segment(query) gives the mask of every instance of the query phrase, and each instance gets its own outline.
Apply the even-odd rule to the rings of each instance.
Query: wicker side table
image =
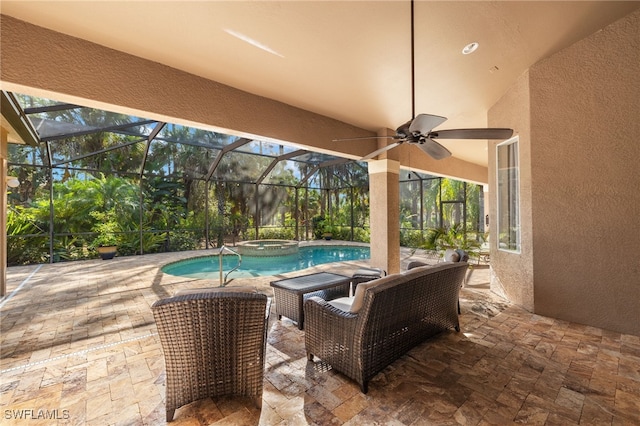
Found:
[[[304,315],[303,310],[304,300],[313,296],[317,296],[321,297],[325,300],[332,300],[339,297],[348,296],[350,287],[351,277],[332,273],[322,272],[292,278],[274,281],[269,284],[274,288],[275,304],[275,310],[279,320],[284,316],[298,323],[298,328],[302,330],[304,325]]]

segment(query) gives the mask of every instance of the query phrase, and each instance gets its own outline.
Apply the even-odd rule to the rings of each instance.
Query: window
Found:
[[[498,204],[497,213],[498,249],[507,251],[520,252],[520,235],[519,178],[518,138],[516,137],[498,145],[497,148],[497,200]]]

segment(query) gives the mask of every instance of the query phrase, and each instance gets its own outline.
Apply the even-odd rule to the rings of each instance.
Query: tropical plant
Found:
[[[44,232],[37,224],[32,210],[18,205],[9,208],[7,212],[7,265],[15,265],[33,263],[40,263],[46,261],[46,254],[42,249],[48,240],[47,236],[37,237],[32,236],[35,234],[44,234]]]
[[[64,236],[60,236],[54,239],[53,254],[54,252],[54,261],[59,261],[63,260],[66,261],[82,259],[87,257],[86,249],[87,249],[85,241],[83,237]]]
[[[353,241],[363,242],[368,243],[370,242],[370,233],[369,228],[361,227],[354,227],[353,232]]]
[[[434,228],[429,230],[424,248],[428,250],[437,250],[441,252],[451,248],[464,250],[470,253],[479,250],[482,243],[465,232],[462,224],[455,224],[448,228]]]
[[[96,222],[94,225],[92,230],[97,234],[90,245],[94,248],[103,247],[117,246],[119,242],[119,236],[120,229],[114,209],[112,209],[105,212],[95,211],[90,212],[89,214]]]
[[[324,232],[324,227],[325,217],[320,215],[319,215],[312,217],[312,229],[315,239],[321,239]]]
[[[415,248],[423,246],[425,243],[422,231],[417,229],[402,229],[401,227],[400,234],[400,245],[406,247],[411,247]]]
[[[325,238],[332,238],[334,234],[337,234],[338,227],[334,226],[333,221],[331,217],[326,217],[323,223],[322,230],[322,237]]]

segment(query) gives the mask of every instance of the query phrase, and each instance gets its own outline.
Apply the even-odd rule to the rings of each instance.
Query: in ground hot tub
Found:
[[[277,240],[256,240],[241,242],[236,245],[236,249],[241,255],[254,256],[280,256],[293,255],[298,253],[298,242],[291,240]]]

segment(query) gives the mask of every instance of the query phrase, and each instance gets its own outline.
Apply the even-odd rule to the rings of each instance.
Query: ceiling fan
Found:
[[[509,139],[512,135],[514,130],[507,128],[480,128],[437,130],[432,130],[447,120],[445,117],[428,114],[415,115],[415,64],[414,41],[414,1],[411,0],[411,64],[412,118],[397,128],[394,136],[367,137],[343,139],[334,139],[334,141],[365,139],[373,139],[388,138],[396,141],[365,156],[361,160],[371,159],[406,142],[415,144],[424,152],[437,160],[443,159],[451,156],[451,152],[445,147],[433,139]]]

